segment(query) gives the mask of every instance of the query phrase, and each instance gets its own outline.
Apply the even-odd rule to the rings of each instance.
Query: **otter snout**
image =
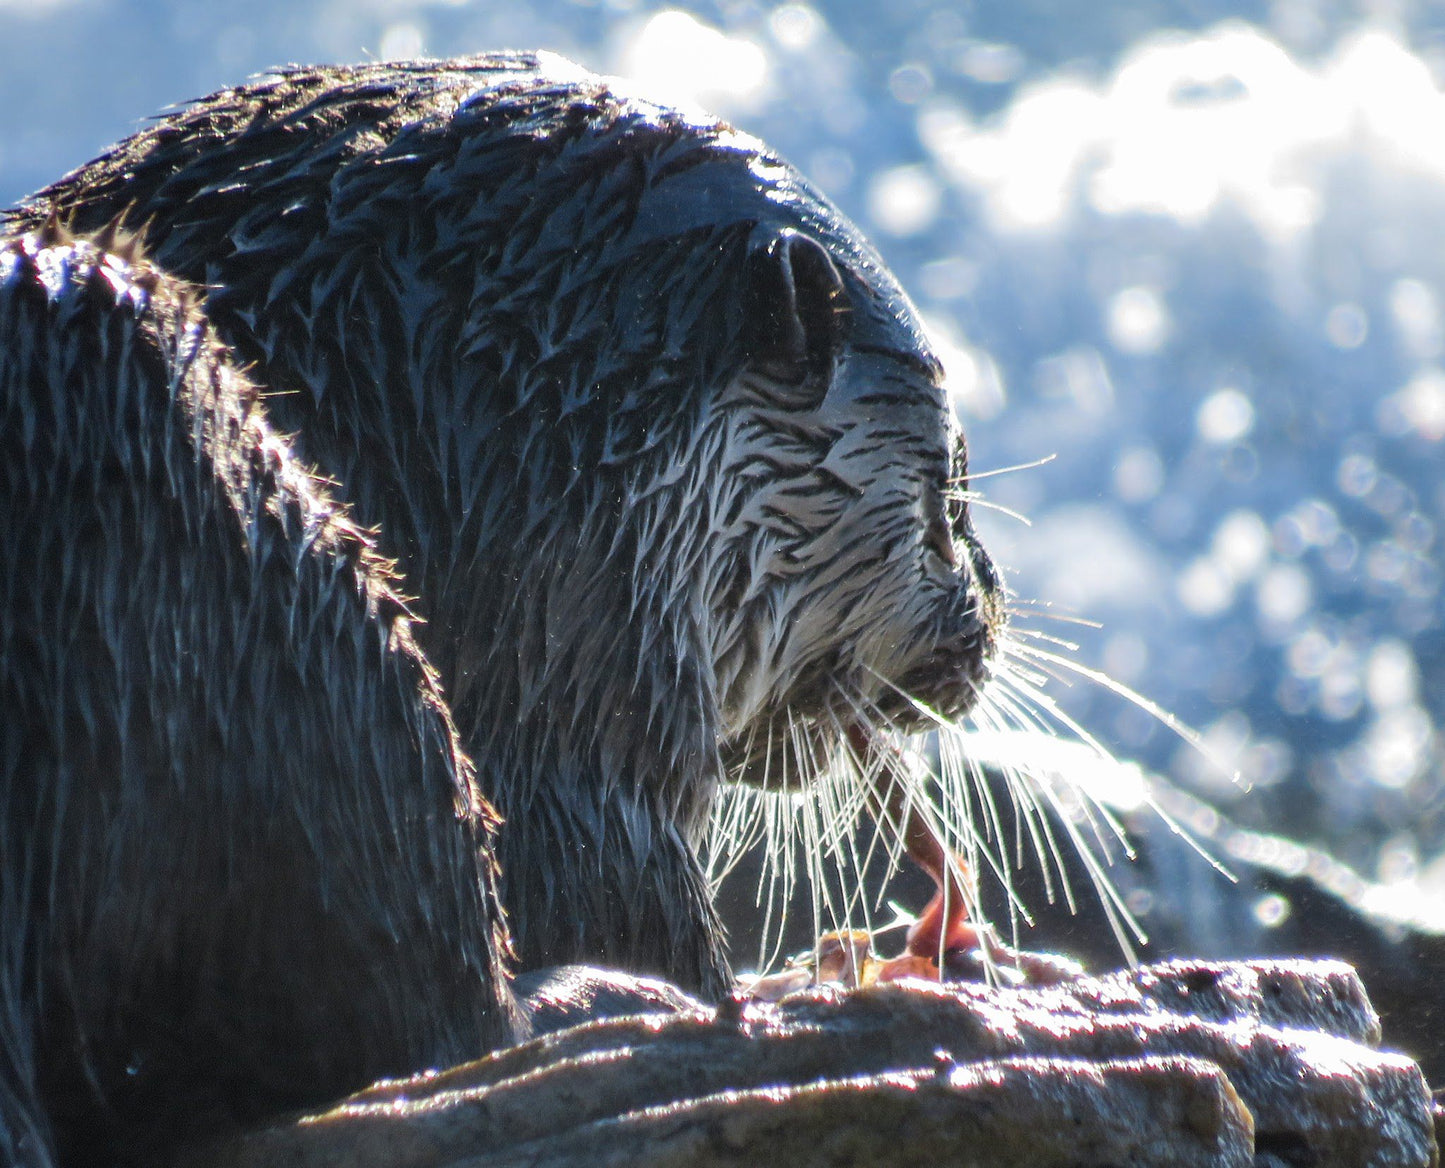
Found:
[[[895,700],[881,703],[884,714],[900,728],[911,729],[931,719],[918,708],[944,719],[958,718],[970,710],[988,679],[1003,621],[1002,608],[994,592],[977,584],[984,573],[973,565],[977,557],[991,574],[994,568],[983,549],[974,543],[963,554],[957,589],[947,604],[938,639],[926,657],[897,681],[900,693]]]

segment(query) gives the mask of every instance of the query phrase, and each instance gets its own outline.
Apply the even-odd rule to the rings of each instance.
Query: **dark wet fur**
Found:
[[[820,753],[858,716],[909,722],[917,699],[954,714],[972,701],[1000,619],[994,576],[972,536],[958,483],[965,470],[932,357],[904,296],[858,233],[786,165],[728,129],[618,96],[597,78],[554,79],[528,55],[285,72],[171,114],[10,213],[8,231],[35,230],[53,218],[86,235],[121,221],[140,234],[157,267],[205,288],[205,312],[221,341],[264,389],[268,411],[394,558],[423,623],[416,629],[485,793],[506,820],[497,842],[504,896],[522,968],[583,961],[661,975],[710,997],[730,983],[724,941],[697,853],[717,784],[729,777],[780,784],[798,731]],[[301,703],[315,681],[291,684],[267,748],[281,750],[304,714]],[[345,821],[385,858],[439,841],[381,845],[376,823]],[[197,816],[223,837],[237,822],[225,807]],[[196,673],[229,677],[228,669],[200,661]]]
[[[341,1095],[378,1077],[474,1057],[513,1033],[490,849],[496,820],[482,802],[384,562],[268,427],[255,390],[226,360],[187,286],[51,233],[0,247],[0,807],[0,1161],[47,1164],[52,1130],[61,1163],[115,1163],[163,1149],[167,1141]]]

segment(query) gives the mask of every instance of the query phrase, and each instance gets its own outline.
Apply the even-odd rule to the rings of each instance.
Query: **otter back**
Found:
[[[117,256],[51,231],[0,241],[0,1152],[6,1164],[115,1162],[284,1108],[324,1100],[383,1076],[470,1058],[513,1036],[513,1007],[500,963],[505,944],[489,852],[495,820],[481,799],[384,561],[270,428],[257,392],[225,359],[190,288],[160,274],[125,245]]]

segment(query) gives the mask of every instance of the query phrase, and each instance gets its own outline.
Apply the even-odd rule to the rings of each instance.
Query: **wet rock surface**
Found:
[[[1243,953],[1331,957],[1344,960],[1358,972],[1381,1019],[1383,1044],[1403,1050],[1419,1061],[1431,1083],[1445,1083],[1445,906],[1425,904],[1368,880],[1324,852],[1281,837],[1246,830],[1211,811],[1195,834],[1233,873],[1237,881],[1206,880],[1196,864],[1193,876],[1176,885],[1164,874],[1184,869],[1178,840],[1151,829],[1141,850],[1159,882],[1148,930],[1159,946],[1224,957]],[[1213,905],[1207,916],[1198,910],[1205,904]],[[1141,873],[1130,872],[1129,881],[1141,879]]]
[[[1284,837],[1247,830],[1209,806],[1164,784],[1153,793],[1173,821],[1188,830],[1190,843],[1150,809],[1141,810],[1125,820],[1136,858],[1109,869],[1124,901],[1138,907],[1137,919],[1148,937],[1143,959],[1182,954],[1218,960],[1265,956],[1339,959],[1358,972],[1380,1017],[1383,1045],[1403,1050],[1419,1062],[1431,1083],[1445,1083],[1445,907],[1402,895],[1365,878],[1325,852]],[[1029,883],[1027,873],[1020,876],[1021,895],[1034,911],[1036,927],[1026,934],[1029,946],[1063,949],[1095,970],[1117,963],[1117,947],[1097,903],[1082,895],[1077,915],[1061,904],[1049,905],[1042,889]],[[1201,860],[1201,850],[1214,857],[1230,877]],[[1075,884],[1083,886],[1083,874],[1075,871]]]
[[[1342,963],[1302,961],[1202,962],[1163,963],[1038,989],[902,982],[849,991],[817,986],[775,1004],[730,1002],[717,1009],[603,1020],[550,1034],[462,1067],[374,1087],[328,1109],[193,1154],[191,1165],[385,1165],[401,1168],[520,1165],[966,1164],[1013,1165],[1433,1165],[1438,1162],[1431,1095],[1419,1067],[1405,1056],[1378,1049],[1379,1021],[1357,976]]]

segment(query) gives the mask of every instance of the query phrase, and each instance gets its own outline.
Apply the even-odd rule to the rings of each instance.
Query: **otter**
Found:
[[[915,311],[876,253],[838,210],[763,144],[727,126],[650,103],[553,57],[501,54],[454,60],[284,70],[167,115],[3,216],[5,320],[7,543],[3,676],[5,1012],[0,1114],[10,1133],[75,1163],[169,1133],[181,1112],[243,1121],[392,1073],[479,1054],[524,1032],[507,973],[583,962],[661,977],[710,998],[729,988],[727,949],[697,850],[721,783],[791,788],[846,751],[860,724],[908,729],[970,708],[1003,628],[1002,587],[969,522],[966,452]],[[82,389],[68,422],[40,399],[64,398],[73,378]],[[64,450],[75,470],[47,471],[50,450]],[[58,589],[32,617],[38,580]],[[72,501],[68,475],[97,483]]]

